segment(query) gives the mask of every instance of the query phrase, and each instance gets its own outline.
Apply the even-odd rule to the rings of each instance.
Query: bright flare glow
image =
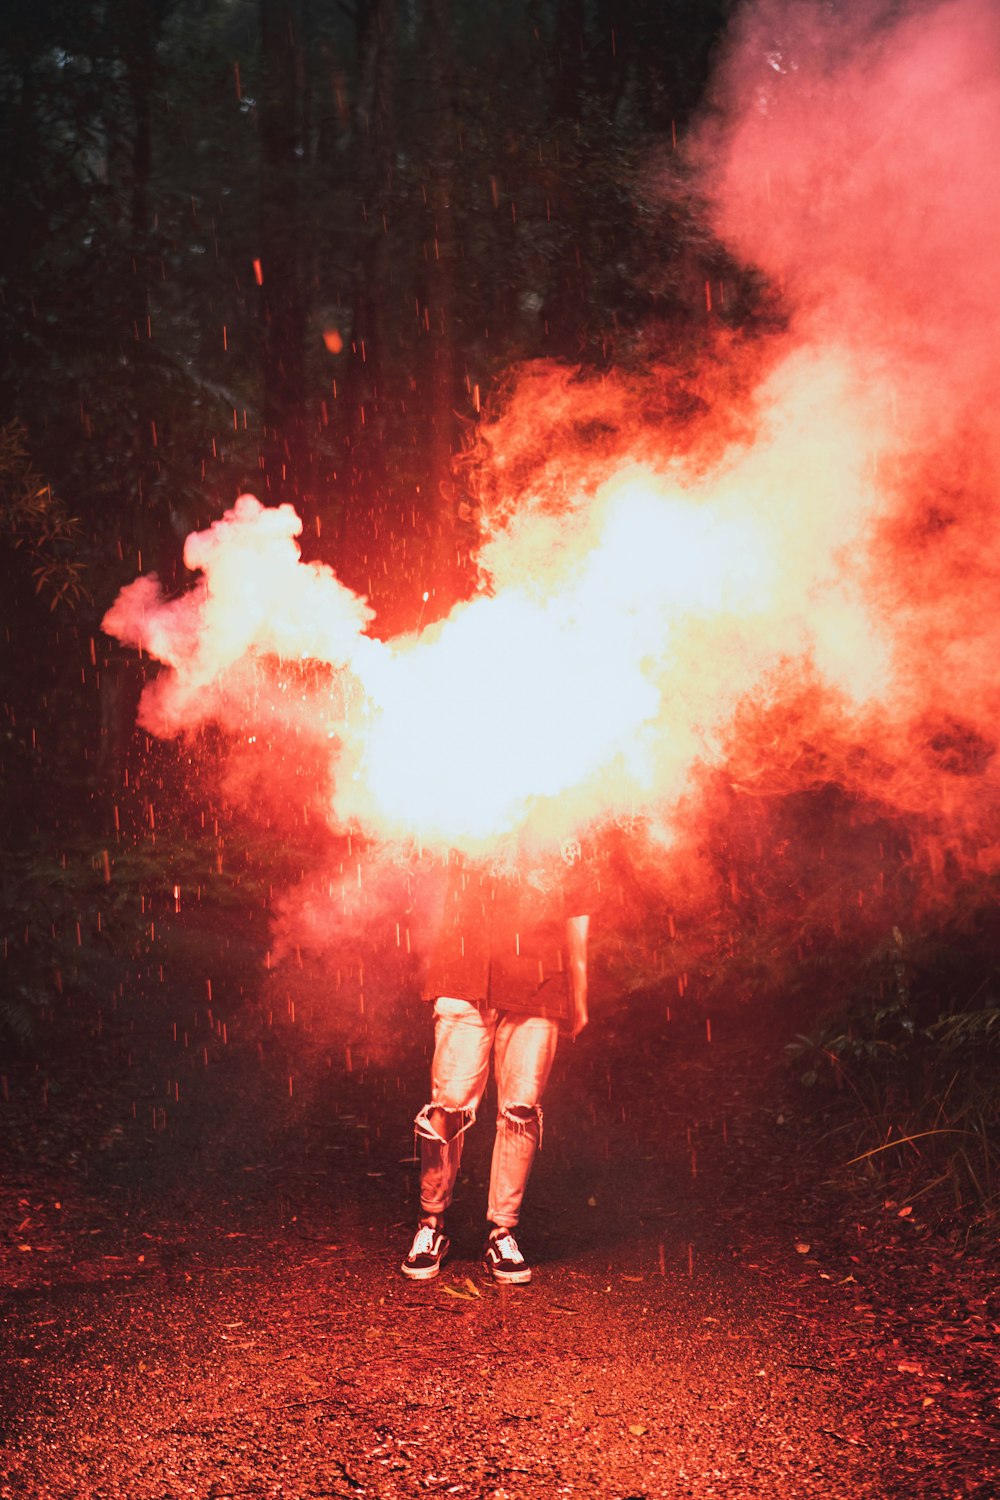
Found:
[[[857,433],[832,432],[820,415],[838,372],[812,362],[774,385],[770,440],[731,452],[713,475],[695,482],[626,464],[592,495],[578,495],[557,520],[543,508],[522,512],[482,552],[489,589],[421,633],[384,642],[365,634],[372,612],[325,565],[302,563],[296,539],[302,523],[288,505],[266,509],[248,495],[208,531],[189,537],[184,558],[203,582],[180,601],[162,602],[147,579],[122,592],[104,628],[145,648],[173,668],[156,682],[142,705],[144,722],[159,733],[173,733],[212,717],[245,736],[261,722],[292,722],[330,747],[332,825],[355,823],[376,836],[479,849],[501,834],[528,829],[541,839],[565,838],[583,820],[668,805],[682,794],[694,764],[718,757],[721,733],[740,700],[784,659],[815,659],[845,693],[869,695],[885,671],[885,659],[855,587],[842,582],[838,551],[853,544],[872,500],[844,456],[858,449]],[[786,434],[804,424],[823,451],[836,445],[840,467],[820,487],[848,494],[849,503],[804,505],[801,490],[779,495],[773,486],[791,481]],[[334,689],[303,708],[289,693],[281,662],[312,660],[334,668]],[[855,642],[870,642],[859,673]]]
[[[991,311],[1000,296],[999,13],[992,0],[834,6],[759,0],[738,9],[715,84],[715,108],[690,135],[688,152],[716,234],[783,291],[782,328],[737,339],[722,320],[702,368],[606,373],[593,381],[541,361],[522,370],[499,418],[482,425],[481,510],[491,528],[477,556],[486,590],[419,634],[384,642],[367,634],[373,612],[325,566],[301,563],[296,513],[244,496],[221,522],[189,540],[184,559],[200,579],[183,599],[166,600],[151,577],[123,589],[104,627],[165,663],[142,700],[142,722],[156,734],[178,734],[213,720],[256,749],[259,780],[280,798],[283,767],[264,747],[285,729],[313,748],[332,823],[359,822],[367,833],[478,847],[505,830],[556,839],[586,819],[643,812],[666,843],[680,821],[678,803],[702,766],[724,767],[722,813],[727,782],[777,793],[831,783],[907,818],[934,851],[933,862],[1000,868],[1000,612],[1000,431],[992,402],[999,365]],[[665,192],[676,206],[675,162]]]

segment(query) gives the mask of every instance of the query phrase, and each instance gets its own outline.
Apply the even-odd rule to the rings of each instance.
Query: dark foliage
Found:
[[[0,1026],[18,1047],[60,983],[93,994],[120,984],[123,964],[149,960],[146,901],[169,907],[174,884],[199,889],[218,912],[236,889],[211,875],[218,850],[193,837],[182,816],[153,834],[153,804],[183,806],[184,750],[153,751],[134,723],[147,664],[111,649],[98,624],[118,588],[142,571],[183,587],[182,540],[248,489],[301,510],[307,553],[333,559],[345,582],[371,593],[386,631],[414,625],[429,571],[446,599],[465,586],[475,463],[458,464],[512,364],[543,358],[601,371],[640,362],[649,350],[691,353],[706,340],[705,280],[726,279],[730,292],[710,326],[752,328],[769,303],[705,235],[678,174],[676,146],[698,102],[728,5],[646,1],[402,6],[387,0],[323,7],[300,0],[149,0],[108,3],[9,3],[0,44],[0,183],[7,214],[0,252],[0,557],[3,567],[0,776],[7,853],[0,874],[6,976]],[[632,872],[601,964],[621,989],[668,985],[687,1003],[747,1002],[777,993],[813,997],[816,1025],[796,1056],[814,1097],[828,1084],[855,1105],[844,1139],[871,1170],[925,1163],[959,1200],[993,1201],[997,1130],[995,940],[989,890],[967,891],[967,907],[935,928],[914,920],[907,833],[822,776],[810,792],[767,797],[719,787],[719,816],[702,849],[714,899],[690,891],[687,907]],[[948,772],[974,767],[993,750],[951,725],[935,730],[930,748]],[[407,572],[381,578],[368,562],[381,534],[396,527],[412,541]],[[812,862],[801,852],[823,845],[830,858]],[[266,853],[247,857],[258,879]]]
[[[879,945],[847,967],[841,986],[841,1003],[818,1032],[798,1037],[787,1048],[788,1061],[803,1088],[819,1096],[819,1103],[841,1117],[833,1127],[843,1146],[844,1164],[876,1186],[911,1204],[923,1198],[922,1209],[961,1222],[969,1210],[989,1220],[996,1214],[1000,1165],[1000,981],[996,882],[985,880],[965,888],[944,921],[923,925],[913,939],[896,925]]]

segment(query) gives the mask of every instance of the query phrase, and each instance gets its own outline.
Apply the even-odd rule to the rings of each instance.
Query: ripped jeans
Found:
[[[424,1214],[443,1215],[451,1202],[466,1130],[473,1124],[486,1087],[491,1048],[498,1093],[498,1114],[492,1159],[487,1217],[493,1224],[515,1228],[536,1149],[542,1144],[542,1114],[540,1103],[557,1049],[558,1023],[543,1017],[502,1012],[455,998],[439,997],[435,1003],[435,1047],[432,1068],[432,1098],[416,1117],[415,1128],[421,1140],[421,1209]]]

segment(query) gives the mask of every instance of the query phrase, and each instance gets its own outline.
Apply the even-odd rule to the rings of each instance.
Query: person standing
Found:
[[[434,936],[424,969],[422,994],[434,1004],[435,1035],[430,1100],[415,1117],[415,1129],[421,1143],[420,1218],[401,1270],[412,1281],[436,1278],[451,1245],[444,1228],[461,1160],[464,1135],[474,1123],[487,1085],[491,1054],[497,1086],[497,1116],[489,1184],[485,1264],[496,1282],[526,1284],[533,1273],[517,1238],[522,1200],[543,1132],[542,1100],[561,1034],[576,1038],[588,1023],[587,951],[590,915],[580,889],[581,847],[573,840],[554,861],[471,861],[452,853],[440,873],[429,923]]]

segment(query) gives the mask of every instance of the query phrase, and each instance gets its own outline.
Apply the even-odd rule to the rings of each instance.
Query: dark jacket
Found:
[[[565,1021],[573,1016],[568,973],[566,922],[569,917],[587,914],[593,905],[592,874],[580,845],[575,843],[543,860],[516,854],[475,861],[455,852],[439,862],[426,881],[421,925],[428,936],[421,957],[421,994],[430,1000],[443,995]]]

